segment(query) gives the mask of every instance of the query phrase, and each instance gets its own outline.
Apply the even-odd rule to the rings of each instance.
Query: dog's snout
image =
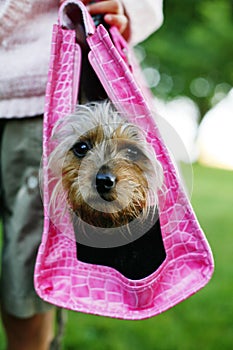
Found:
[[[99,171],[96,176],[96,188],[99,194],[102,195],[109,193],[115,186],[116,182],[116,176],[111,173],[110,172],[106,173]]]

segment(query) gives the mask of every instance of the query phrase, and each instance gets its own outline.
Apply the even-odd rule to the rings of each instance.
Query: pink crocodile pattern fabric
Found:
[[[159,213],[163,240],[166,253],[166,259],[156,272],[141,280],[132,280],[128,279],[115,269],[109,267],[84,263],[77,259],[74,233],[68,217],[64,217],[62,224],[58,227],[54,225],[51,217],[55,214],[50,212],[49,201],[51,190],[49,178],[50,174],[47,170],[47,160],[51,145],[50,139],[53,125],[59,118],[63,118],[74,109],[74,95],[77,91],[77,82],[81,60],[80,50],[75,41],[75,31],[64,29],[59,25],[55,25],[52,43],[51,61],[49,73],[46,99],[44,127],[44,205],[45,211],[44,230],[35,268],[35,287],[40,297],[49,302],[58,306],[76,311],[132,320],[143,319],[154,316],[172,307],[196,292],[206,285],[212,276],[214,265],[211,250],[180,182],[165,145],[161,138],[148,104],[132,73],[132,68],[126,63],[125,52],[119,52],[119,45],[125,44],[114,29],[111,37],[117,42],[115,46],[104,27],[99,26],[95,32],[87,37],[91,49],[90,61],[111,100],[116,103],[117,108],[146,131],[148,142],[153,146],[157,156],[163,167],[164,172],[165,192],[160,195],[159,206]],[[75,1],[79,7],[79,1]]]

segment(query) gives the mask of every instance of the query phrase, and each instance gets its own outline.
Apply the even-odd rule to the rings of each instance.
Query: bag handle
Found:
[[[69,29],[75,29],[76,27],[80,22],[78,18],[77,14],[81,14],[85,32],[85,35],[88,36],[94,34],[96,29],[94,22],[86,7],[83,3],[82,1],[76,0],[67,0],[61,4],[58,14],[58,24],[62,27]],[[72,18],[72,12],[73,13],[73,17],[75,18]]]
[[[97,26],[95,22],[95,19],[91,16],[83,2],[79,0],[67,0],[63,2],[59,9],[58,16],[58,24],[62,27],[68,29],[78,29],[77,31],[82,40],[85,41],[87,37],[92,35],[96,32]],[[120,34],[116,27],[112,26],[108,30],[115,45],[120,54],[123,59],[131,69],[129,60],[127,56],[128,54],[128,46],[126,42]],[[84,34],[85,38],[83,36]]]

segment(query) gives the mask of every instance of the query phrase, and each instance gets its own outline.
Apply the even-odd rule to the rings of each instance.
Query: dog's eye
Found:
[[[76,143],[72,148],[72,150],[75,156],[77,156],[79,158],[83,158],[91,148],[91,146],[89,142],[85,141],[80,141]]]
[[[129,147],[131,148],[127,148],[127,158],[131,160],[132,160],[132,161],[137,159],[139,154],[139,150],[135,147]]]

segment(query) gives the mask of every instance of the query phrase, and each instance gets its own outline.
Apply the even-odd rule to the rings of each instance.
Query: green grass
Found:
[[[213,251],[216,267],[212,280],[206,287],[190,298],[159,316],[143,321],[124,321],[71,312],[69,311],[63,350],[127,350],[131,349],[140,350],[233,350],[233,273],[232,262],[233,204],[233,172],[203,167],[199,165],[194,165],[194,188],[191,200],[200,223],[207,237]],[[3,334],[0,329],[0,350],[3,350]]]

